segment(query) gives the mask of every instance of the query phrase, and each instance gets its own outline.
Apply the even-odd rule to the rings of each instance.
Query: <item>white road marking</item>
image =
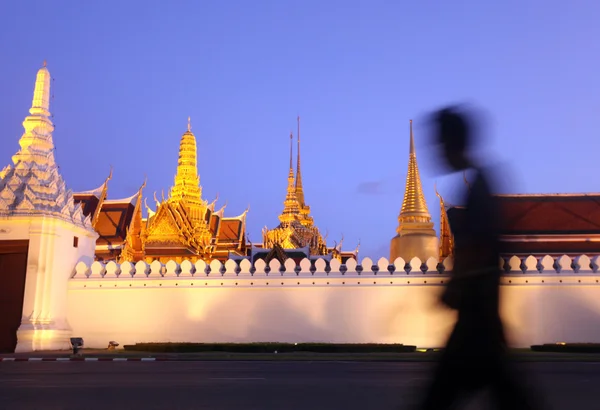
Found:
[[[229,378],[224,377],[222,378],[208,378],[211,380],[267,380],[264,378],[250,378],[252,377],[244,378],[237,378],[233,377]]]

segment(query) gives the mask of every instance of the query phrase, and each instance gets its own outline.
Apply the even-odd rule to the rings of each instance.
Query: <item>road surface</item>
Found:
[[[0,362],[0,409],[90,410],[99,409],[196,409],[207,410],[254,409],[261,410],[408,409],[419,396],[419,389],[426,383],[431,372],[432,363],[399,362],[395,363],[334,362],[222,362]],[[549,409],[598,409],[598,387],[600,383],[600,363],[522,363],[517,365],[532,376]],[[468,409],[486,408],[474,403]]]

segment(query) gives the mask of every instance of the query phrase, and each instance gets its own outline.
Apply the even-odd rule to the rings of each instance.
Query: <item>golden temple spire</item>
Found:
[[[422,188],[417,162],[412,125],[412,120],[410,120],[410,144],[409,159],[404,198],[400,214],[398,218],[400,225],[407,222],[423,222],[427,223],[431,221],[431,217],[428,210]]]
[[[390,261],[395,261],[399,256],[407,262],[416,256],[423,262],[430,258],[439,259],[439,241],[425,201],[420,178],[417,162],[412,123],[410,119],[410,133],[408,170],[406,180],[405,192],[401,210],[398,219],[397,235],[390,242]]]
[[[293,134],[294,133],[290,132],[290,147],[289,166],[290,170],[289,170],[293,178]]]
[[[300,142],[300,118],[298,115],[297,120],[297,157],[296,176],[295,187],[297,199],[300,207],[305,207],[305,200],[302,181],[301,168]]]
[[[197,153],[196,140],[194,135],[191,131],[191,119],[188,117],[187,131],[181,136],[177,172],[170,195],[173,200],[184,200],[192,204],[201,202],[201,198],[202,190],[200,186],[200,181],[197,168]]]
[[[447,257],[452,254],[453,250],[453,239],[450,227],[448,216],[446,210],[446,206],[443,198],[437,189],[437,185],[434,185],[435,192],[439,199],[440,205],[440,230],[439,253],[440,261],[443,261]]]
[[[294,183],[293,156],[293,135],[294,134],[290,133],[290,165],[288,175],[288,186],[286,196],[284,203],[284,209],[282,213],[279,217],[281,223],[290,223],[298,218],[299,210],[299,206],[296,194]]]
[[[187,132],[191,132],[191,118],[189,115],[188,118]]]

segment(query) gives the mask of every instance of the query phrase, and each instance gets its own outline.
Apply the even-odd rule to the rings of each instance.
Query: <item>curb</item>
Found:
[[[116,361],[120,362],[129,361],[167,361],[170,359],[162,358],[99,358],[89,357],[85,358],[81,357],[74,357],[44,358],[11,358],[3,357],[5,358],[0,358],[0,362],[16,362],[33,361],[37,362],[44,361],[84,361],[88,362],[107,361]]]

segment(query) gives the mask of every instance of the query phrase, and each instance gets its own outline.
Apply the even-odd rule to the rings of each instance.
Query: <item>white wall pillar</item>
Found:
[[[67,295],[68,281],[72,274],[75,266],[79,261],[92,262],[97,234],[93,231],[79,227],[54,217],[43,216],[30,219],[26,232],[20,232],[29,238],[29,247],[22,321],[17,333],[18,342],[15,352],[24,352],[40,350],[60,350],[69,348],[69,338],[71,334],[71,328],[67,320]],[[74,237],[77,237],[77,247],[74,247]]]

